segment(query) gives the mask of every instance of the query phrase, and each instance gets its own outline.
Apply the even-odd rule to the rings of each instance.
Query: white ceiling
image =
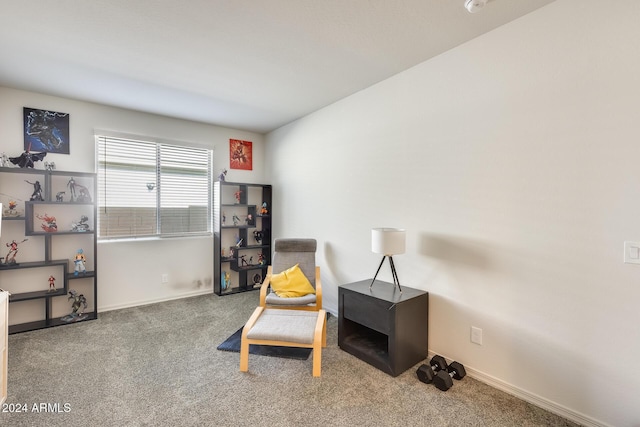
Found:
[[[0,85],[257,132],[265,133],[385,79],[547,4],[554,0],[491,0],[480,13],[470,14],[463,8],[464,0],[58,0],[36,0],[20,1],[0,0]]]

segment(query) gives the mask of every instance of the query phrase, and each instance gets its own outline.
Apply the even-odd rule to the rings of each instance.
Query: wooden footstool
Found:
[[[240,355],[240,371],[244,372],[248,371],[249,344],[311,348],[313,349],[313,376],[318,378],[321,374],[321,349],[326,346],[326,310],[312,311],[277,309],[271,309],[258,306],[243,328]]]

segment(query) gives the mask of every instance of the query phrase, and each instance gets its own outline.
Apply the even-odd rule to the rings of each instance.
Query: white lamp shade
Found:
[[[402,254],[405,252],[406,234],[406,230],[395,228],[374,228],[372,231],[372,252],[384,255],[393,255]]]

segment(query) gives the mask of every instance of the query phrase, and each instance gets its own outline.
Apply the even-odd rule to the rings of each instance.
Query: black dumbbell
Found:
[[[455,361],[448,365],[447,365],[446,361],[442,356],[436,355],[431,359],[430,363],[433,369],[437,372],[433,380],[434,385],[439,389],[443,391],[446,391],[453,386],[453,379],[460,380],[466,376],[466,372],[464,366],[458,362]]]
[[[431,360],[430,364],[423,364],[417,369],[416,373],[420,381],[428,384],[432,383],[438,371],[444,369],[446,370],[447,365],[445,360],[439,356],[435,355]]]

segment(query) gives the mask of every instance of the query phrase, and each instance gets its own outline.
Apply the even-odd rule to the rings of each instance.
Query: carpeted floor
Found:
[[[259,299],[256,292],[221,297],[210,295],[103,313],[94,321],[9,336],[8,408],[26,408],[26,412],[0,412],[0,426],[59,426],[82,425],[105,426],[481,426],[570,426],[574,424],[468,377],[458,382],[447,393],[416,380],[415,367],[393,378],[341,350],[337,347],[337,319],[332,316],[328,322],[328,345],[322,355],[322,378],[312,378],[312,361],[250,355],[248,373],[239,373],[239,354],[215,349],[250,317]]]

